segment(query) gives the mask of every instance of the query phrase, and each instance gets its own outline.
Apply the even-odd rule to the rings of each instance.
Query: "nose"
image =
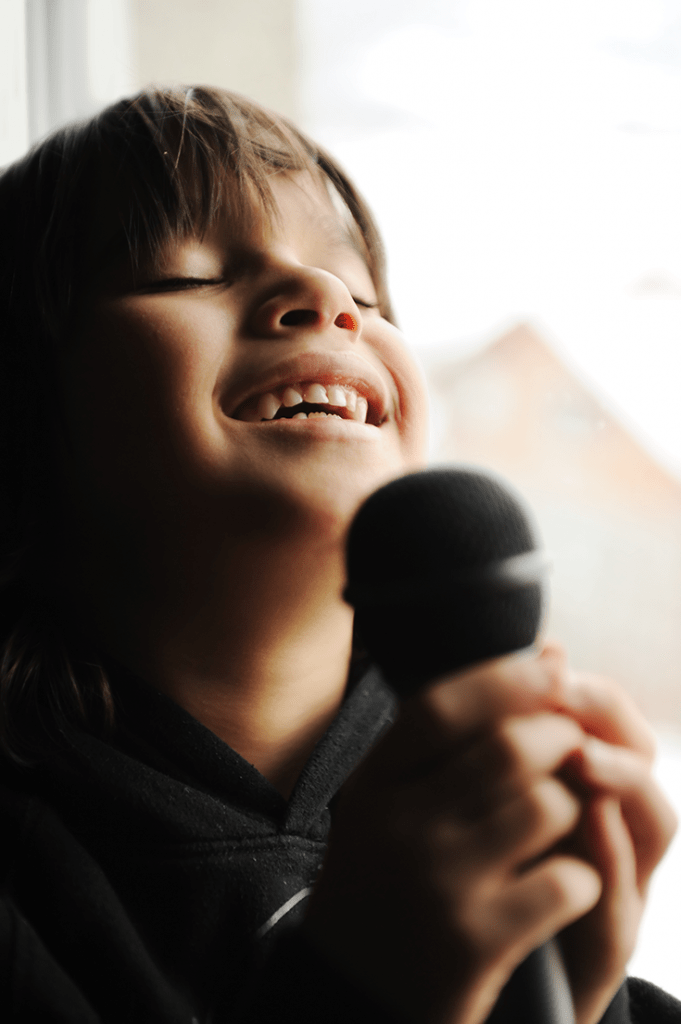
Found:
[[[264,287],[249,318],[250,332],[257,337],[270,339],[285,338],[302,330],[312,333],[321,333],[335,330],[353,332],[358,336],[361,329],[359,313],[350,292],[340,279],[326,271],[311,267],[300,266],[293,269],[283,270],[272,283]]]

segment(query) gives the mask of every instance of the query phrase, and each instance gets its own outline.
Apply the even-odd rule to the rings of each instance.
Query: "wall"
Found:
[[[299,117],[298,86],[299,60],[296,36],[296,1],[291,0],[194,0],[190,5],[184,0],[136,0],[132,7],[133,63],[135,83],[140,87],[153,82],[218,85],[244,93],[294,119]]]

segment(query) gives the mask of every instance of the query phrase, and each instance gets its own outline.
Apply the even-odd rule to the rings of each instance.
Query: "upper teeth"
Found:
[[[251,422],[274,419],[282,406],[286,408],[291,408],[304,402],[317,405],[328,405],[335,408],[346,409],[350,419],[362,423],[366,422],[368,410],[368,401],[349,385],[332,385],[326,386],[316,382],[293,386],[288,386],[280,393],[269,392],[260,396],[255,404],[250,401],[240,417]],[[294,414],[294,418],[306,418],[308,414],[301,412]],[[310,416],[327,415],[322,412],[311,412]]]

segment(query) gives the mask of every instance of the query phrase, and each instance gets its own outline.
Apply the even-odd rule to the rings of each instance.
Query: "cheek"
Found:
[[[194,311],[192,317],[175,310],[145,312],[124,307],[104,310],[84,324],[63,364],[63,386],[69,450],[85,475],[96,476],[108,491],[129,481],[146,484],[146,475],[158,478],[162,469],[179,462],[191,449],[205,448],[209,435],[214,429],[213,393],[225,356],[225,323],[213,313]]]
[[[370,338],[370,345],[390,372],[397,386],[400,408],[399,429],[403,453],[408,469],[420,469],[426,464],[428,445],[429,402],[425,377],[399,330],[383,320],[374,325]]]

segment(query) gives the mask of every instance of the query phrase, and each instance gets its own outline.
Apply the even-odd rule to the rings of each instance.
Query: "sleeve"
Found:
[[[53,812],[34,801],[3,793],[0,787],[0,825],[5,828],[0,846],[0,896],[0,1020],[20,1024],[100,1024],[104,1022],[156,1024],[197,1024],[190,1006],[175,982],[160,970],[113,890],[104,871],[71,834]]]
[[[15,1024],[33,1024],[38,1021],[48,1024],[101,1024],[100,1018],[70,979],[61,969],[9,898],[0,902],[0,1020],[11,1021]]]
[[[629,978],[627,983],[630,1011],[630,1018],[631,1024],[681,1024],[681,1002],[652,983],[638,978]],[[610,1024],[610,1020],[605,1023]]]
[[[601,1020],[599,1024],[681,1024],[681,1002],[651,983],[637,978],[628,978],[620,988]]]

